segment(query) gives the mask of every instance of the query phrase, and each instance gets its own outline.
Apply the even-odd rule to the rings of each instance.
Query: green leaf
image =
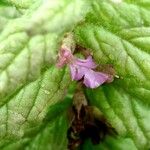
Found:
[[[6,104],[5,103],[9,98],[9,97],[19,90],[26,84],[36,79],[46,70],[48,66],[55,62],[57,52],[59,48],[60,42],[62,39],[63,34],[67,31],[72,30],[73,26],[82,18],[85,13],[82,9],[85,7],[85,2],[78,0],[69,1],[65,1],[58,1],[54,2],[50,1],[45,1],[35,10],[30,10],[24,15],[20,18],[11,20],[3,31],[0,37],[0,100],[1,98],[0,105]],[[76,11],[69,11],[73,9]],[[71,16],[74,15],[74,17]]]
[[[31,5],[37,1],[33,0],[20,0],[22,1],[18,0],[1,0],[0,5],[14,6],[18,8],[23,8],[23,9],[27,8]],[[38,1],[39,1],[40,0],[38,0]]]
[[[83,145],[81,149],[84,150],[113,150],[111,149],[120,150],[127,150],[125,149],[132,150],[137,150],[137,149],[134,144],[132,140],[128,138],[122,138],[118,137],[118,138],[107,137],[106,140],[101,143],[102,144],[97,145],[93,145],[90,140],[87,140]]]
[[[68,121],[66,120],[67,116],[66,112],[72,103],[72,98],[75,87],[75,86],[73,83],[70,87],[69,85],[69,90],[66,97],[62,100],[64,101],[60,101],[57,103],[56,101],[52,101],[56,98],[51,98],[51,100],[48,105],[50,105],[51,106],[46,106],[44,107],[48,107],[48,112],[43,120],[35,126],[36,125],[32,122],[29,122],[32,124],[26,129],[24,129],[25,133],[23,137],[18,140],[14,140],[13,138],[12,140],[5,142],[2,146],[1,144],[1,149],[5,150],[9,150],[15,149],[13,150],[26,149],[50,149],[54,149],[56,148],[60,150],[68,148],[67,147],[67,137]],[[53,97],[57,97],[58,96],[56,92]],[[48,95],[48,91],[46,89],[47,93]],[[61,93],[61,91],[57,91],[60,93]]]
[[[47,113],[49,106],[53,105],[60,101],[63,97],[70,82],[69,78],[69,74],[63,69],[64,70],[57,70],[53,67],[47,71],[40,78],[35,81],[30,83],[20,90],[17,94],[10,98],[8,102],[0,109],[1,118],[0,127],[0,147],[4,147],[7,143],[21,139],[29,136],[37,132],[36,130],[40,127]]]
[[[62,116],[60,116],[51,122],[49,123],[47,123],[45,127],[40,129],[40,131],[34,137],[21,139],[22,140],[15,142],[17,143],[11,143],[4,147],[3,150],[13,150],[11,149],[17,150],[21,149],[32,150],[30,149],[34,150],[38,149],[40,150],[44,149],[47,150],[52,149],[65,150],[67,146],[67,141],[66,134],[68,126],[68,123],[66,119],[66,113],[63,113]]]
[[[81,25],[75,30],[76,38],[77,42],[81,45],[90,49],[93,53],[94,59],[99,63],[106,64],[113,64],[119,78],[115,80],[112,84],[103,86],[95,90],[88,90],[87,94],[90,100],[90,103],[100,108],[112,125],[117,131],[121,137],[123,137],[131,139],[137,149],[146,149],[150,148],[150,127],[149,123],[150,115],[150,51],[150,10],[146,7],[142,6],[138,3],[123,2],[117,3],[109,1],[94,1],[92,6],[93,10],[88,15],[85,22]]]
[[[76,0],[38,1],[30,6],[26,5],[28,1],[19,1],[8,1],[11,7],[7,8],[13,9],[13,5],[18,8],[27,8],[21,15],[22,9],[18,16],[7,19],[1,27],[0,42],[0,116],[1,114],[0,123],[0,149],[38,149],[34,147],[38,141],[41,140],[41,150],[47,142],[48,150],[50,145],[54,149],[60,143],[61,137],[66,137],[67,121],[66,116],[63,116],[63,112],[70,106],[71,102],[67,100],[67,103],[62,103],[60,109],[58,109],[59,105],[56,107],[49,107],[63,100],[66,95],[70,82],[70,74],[67,69],[57,69],[55,65],[56,61],[57,53],[60,47],[61,42],[66,32],[71,32],[78,22],[82,20],[89,9],[89,3],[84,0]],[[5,18],[5,14],[0,13],[0,16]],[[60,150],[67,146],[62,144],[63,147],[60,146]],[[67,138],[61,143],[66,143]],[[61,129],[56,133],[57,128]],[[51,134],[52,129],[54,135]],[[58,138],[59,132],[61,136]],[[57,139],[55,144],[54,139]],[[55,117],[59,115],[59,118]]]
[[[66,119],[66,114],[64,114],[60,117],[55,119],[56,120],[49,124],[48,124],[46,128],[38,135],[36,136],[26,149],[29,150],[34,150],[38,149],[42,150],[43,149],[47,150],[52,149],[65,150],[67,147],[67,135],[68,123]]]
[[[0,33],[1,33],[3,29],[4,29],[6,24],[11,20],[21,16],[21,15],[15,8],[9,7],[0,7]]]

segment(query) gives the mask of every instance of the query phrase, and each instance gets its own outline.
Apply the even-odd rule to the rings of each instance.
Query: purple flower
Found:
[[[97,72],[92,69],[95,69],[97,66],[93,60],[91,56],[90,56],[86,59],[81,59],[77,58],[72,55],[71,51],[64,47],[62,47],[59,54],[59,57],[57,65],[59,67],[65,66],[63,65],[68,64],[70,68],[71,74],[71,76],[72,80],[76,80],[77,81],[83,79],[83,83],[88,87],[92,88],[96,88],[105,82],[109,79],[109,75],[106,74],[101,72]]]

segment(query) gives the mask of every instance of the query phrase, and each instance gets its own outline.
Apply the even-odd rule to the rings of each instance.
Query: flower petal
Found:
[[[71,63],[74,59],[74,57],[71,52],[67,47],[64,47],[62,46],[59,52],[58,59],[56,66],[60,68],[64,66],[66,64]]]
[[[83,75],[84,77],[85,72],[83,71],[86,70],[82,67],[75,65],[71,64],[73,65],[70,65],[70,68],[72,80],[78,80],[82,79]]]
[[[109,76],[108,78],[108,75],[100,72],[96,72],[90,69],[91,70],[88,70],[85,74],[84,78],[84,82],[83,83],[88,87],[92,88],[96,88],[108,80]]]
[[[97,65],[96,65],[91,56],[90,56],[86,59],[76,59],[76,64],[81,66],[93,69],[96,68]]]

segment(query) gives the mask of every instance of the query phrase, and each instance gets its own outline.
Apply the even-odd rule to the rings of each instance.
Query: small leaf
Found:
[[[150,149],[150,136],[149,132],[150,130],[149,121],[150,115],[149,111],[150,101],[150,54],[150,34],[149,30],[150,22],[150,11],[145,6],[138,3],[122,2],[118,3],[102,0],[100,1],[94,1],[92,6],[93,10],[88,14],[86,19],[84,23],[78,27],[75,31],[76,37],[78,44],[90,49],[93,53],[94,58],[101,64],[112,64],[119,78],[115,80],[112,84],[103,86],[95,90],[88,90],[87,94],[90,100],[90,103],[97,106],[105,115],[108,119],[112,125],[118,132],[120,136],[131,139],[137,149]]]

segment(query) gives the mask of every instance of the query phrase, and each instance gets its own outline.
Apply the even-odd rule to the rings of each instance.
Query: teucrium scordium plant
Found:
[[[92,57],[89,62],[94,62],[97,64],[111,64],[115,70],[119,78],[108,84],[104,84],[95,89],[84,89],[90,104],[98,107],[103,113],[111,125],[117,130],[118,138],[116,139],[109,137],[98,146],[94,146],[88,141],[83,145],[82,149],[101,149],[116,149],[121,150],[125,149],[134,150],[146,150],[150,148],[150,122],[150,49],[150,5],[149,1],[143,0],[144,1],[137,0],[135,1],[125,0],[118,3],[110,0],[62,0],[52,1],[44,0],[30,1],[26,0],[20,1],[18,0],[14,1],[0,1],[0,98],[0,149],[49,149],[56,149],[65,150],[67,142],[65,136],[68,127],[66,111],[71,104],[71,100],[66,100],[65,96],[67,93],[69,85],[72,84],[70,76],[70,72],[67,67],[59,69],[55,66],[58,52],[61,46],[61,42],[66,32],[72,32],[75,37],[75,44],[90,50]],[[48,121],[45,121],[47,114],[49,114]],[[99,71],[89,68],[93,71]]]
[[[92,88],[96,88],[104,83],[108,81],[111,81],[113,77],[108,74],[101,72],[94,71],[94,70],[97,66],[97,65],[93,60],[91,55],[90,55],[85,59],[81,59],[74,56],[72,51],[71,50],[72,47],[66,46],[72,44],[62,43],[62,45],[59,52],[58,56],[58,61],[56,65],[58,68],[62,68],[63,66],[67,64],[69,66],[70,70],[70,72],[72,80],[74,80],[79,81],[83,79],[83,84],[87,87]],[[70,38],[69,34],[66,38]],[[74,48],[73,52],[75,50]],[[68,41],[69,43],[69,40]]]

